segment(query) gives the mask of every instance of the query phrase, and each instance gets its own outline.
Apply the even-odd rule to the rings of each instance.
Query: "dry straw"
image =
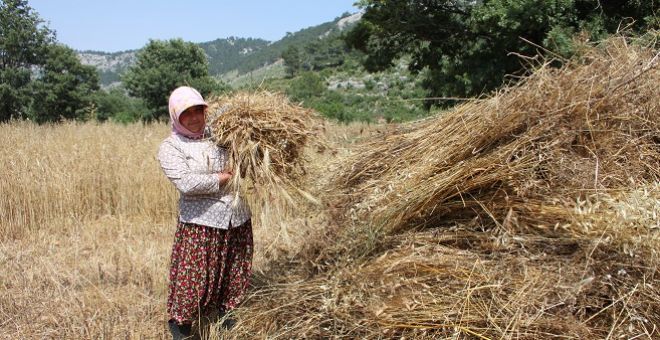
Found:
[[[160,142],[169,131],[164,125],[131,125],[82,123],[70,122],[54,125],[37,125],[26,122],[12,122],[0,125],[1,143],[8,146],[0,157],[0,165],[4,175],[0,181],[0,230],[3,237],[16,237],[64,220],[73,221],[110,215],[150,217],[155,221],[174,220],[177,193],[161,172],[154,156]]]
[[[528,78],[516,86],[506,88],[487,100],[471,102],[407,130],[385,136],[365,145],[346,163],[349,167],[339,173],[338,184],[352,195],[352,201],[365,216],[369,215],[387,229],[402,230],[422,224],[432,224],[449,215],[467,217],[475,214],[503,218],[510,209],[524,213],[527,204],[549,204],[558,197],[572,197],[610,189],[616,189],[660,179],[660,155],[658,148],[660,125],[660,86],[659,57],[653,48],[633,48],[623,38],[610,41],[603,49],[586,50],[580,60],[568,63],[560,69],[550,68],[551,60],[545,63]]]
[[[530,77],[488,99],[468,103],[436,117],[381,135],[359,147],[353,155],[340,161],[345,165],[327,192],[345,192],[348,196],[338,197],[337,216],[351,216],[327,239],[307,240],[310,250],[294,260],[305,265],[285,266],[280,275],[255,284],[258,288],[239,314],[244,318],[231,335],[237,338],[255,336],[274,338],[415,338],[424,339],[657,338],[660,333],[660,288],[657,268],[659,263],[660,163],[660,94],[657,50],[617,38],[582,52],[580,60],[571,61],[558,70],[542,64]]]
[[[264,91],[259,92],[240,92],[211,100],[211,110],[213,118],[210,124],[213,131],[215,141],[218,145],[227,149],[229,154],[229,166],[235,173],[229,185],[232,191],[245,197],[256,207],[268,208],[292,207],[298,199],[304,198],[312,201],[316,200],[301,187],[301,178],[306,174],[304,151],[307,146],[322,146],[319,134],[322,124],[312,111],[291,103],[284,95]]]

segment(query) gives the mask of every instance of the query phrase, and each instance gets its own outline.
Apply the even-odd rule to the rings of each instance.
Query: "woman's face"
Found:
[[[204,129],[205,125],[205,115],[206,107],[202,105],[197,105],[199,106],[194,106],[187,109],[180,115],[179,120],[180,124],[191,132],[196,133],[200,132]]]

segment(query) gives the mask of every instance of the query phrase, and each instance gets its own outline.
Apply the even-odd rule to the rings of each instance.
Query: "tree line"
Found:
[[[286,64],[289,80],[283,84],[291,97],[331,111],[328,115],[345,119],[343,112],[349,107],[357,107],[354,99],[338,98],[338,94],[327,90],[318,74],[327,74],[330,69],[346,69],[359,66],[371,72],[387,70],[404,61],[429,98],[473,97],[486,93],[502,85],[509,75],[516,76],[525,72],[520,55],[532,56],[549,52],[553,57],[568,58],[578,52],[575,37],[596,41],[621,30],[634,33],[657,32],[660,22],[657,14],[660,1],[626,0],[361,0],[357,2],[364,13],[362,19],[347,33],[334,33],[327,39],[321,39],[319,34],[333,29],[330,23],[300,31],[301,37],[288,36],[273,45]],[[167,119],[166,101],[170,91],[180,85],[195,86],[205,95],[229,91],[228,86],[210,76],[208,61],[203,47],[178,39],[164,41],[152,40],[137,54],[137,62],[122,75],[120,87],[108,90],[99,89],[99,74],[93,67],[82,65],[72,49],[57,42],[56,35],[29,5],[27,0],[0,0],[0,122],[12,119],[29,119],[40,123],[71,119],[113,119],[119,121]],[[451,101],[428,100],[426,106],[451,104]],[[272,57],[265,48],[256,54]],[[295,44],[296,39],[303,39],[305,44]]]
[[[409,59],[408,68],[423,77],[423,85],[429,97],[472,97],[486,93],[502,85],[508,75],[518,76],[525,71],[519,55],[531,57],[549,52],[551,57],[570,58],[576,51],[574,41],[578,34],[584,40],[597,41],[612,33],[626,31],[635,34],[659,28],[660,20],[658,16],[660,1],[646,0],[361,0],[357,2],[364,11],[363,20],[344,38],[350,46],[364,52],[363,65],[369,71],[379,71],[391,68],[395,61],[406,55]],[[428,104],[442,104],[431,99]]]
[[[0,5],[0,122],[16,119],[27,119],[40,123],[72,119],[80,120],[93,119],[104,120],[112,117],[119,121],[150,120],[167,117],[167,97],[170,91],[180,85],[195,86],[205,95],[226,90],[226,86],[209,75],[208,62],[203,49],[195,44],[176,39],[165,41],[152,40],[138,53],[137,64],[128,69],[122,78],[122,87],[106,91],[99,89],[99,73],[94,67],[82,65],[74,50],[56,41],[56,33],[47,26],[26,0],[1,0]]]

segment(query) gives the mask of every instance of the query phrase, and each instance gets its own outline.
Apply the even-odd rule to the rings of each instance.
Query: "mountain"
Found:
[[[283,52],[291,46],[295,46],[306,53],[309,65],[313,65],[313,55],[319,51],[324,54],[323,48],[328,49],[322,42],[331,40],[338,37],[342,31],[350,27],[362,17],[361,13],[351,14],[347,13],[330,22],[303,29],[294,33],[289,33],[283,38],[275,42],[271,42],[261,39],[231,37],[197,44],[206,52],[209,63],[209,73],[223,79],[240,77],[265,67],[272,68],[282,67],[280,59]],[[120,81],[120,74],[130,66],[135,63],[138,50],[125,51],[112,53],[92,51],[77,52],[83,64],[91,65],[97,68],[101,76],[101,85],[107,87]]]
[[[129,50],[120,52],[110,53],[94,51],[86,51],[78,52],[78,56],[83,64],[96,67],[100,75],[100,81],[102,85],[106,86],[120,81],[120,74],[126,70],[131,65],[135,63],[137,50]]]
[[[217,39],[213,41],[198,44],[206,53],[209,64],[209,74],[214,75],[222,74],[238,68],[239,68],[244,60],[251,55],[269,46],[270,42],[262,39],[244,38],[229,37],[225,39]]]
[[[291,46],[295,46],[303,51],[309,44],[317,43],[337,37],[340,33],[361,18],[362,13],[350,14],[347,13],[331,22],[327,22],[319,25],[303,29],[294,33],[287,33],[285,37],[271,44],[266,48],[255,50],[253,53],[246,55],[243,61],[236,69],[240,75],[273,63],[280,59],[283,52]]]

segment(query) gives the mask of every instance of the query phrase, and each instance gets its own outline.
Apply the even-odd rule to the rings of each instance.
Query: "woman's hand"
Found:
[[[233,172],[229,170],[225,170],[218,173],[220,186],[224,186],[231,178],[233,176]]]

